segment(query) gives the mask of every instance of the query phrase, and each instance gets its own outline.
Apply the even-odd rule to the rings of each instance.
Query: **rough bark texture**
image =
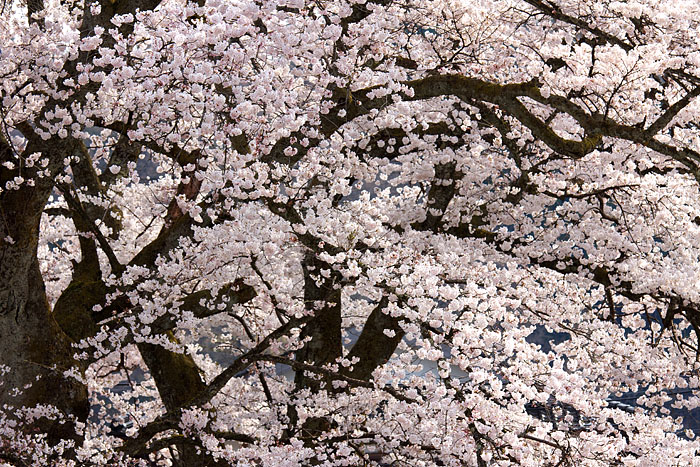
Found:
[[[178,410],[202,392],[207,387],[200,375],[197,365],[190,356],[173,352],[158,345],[141,343],[138,348],[154,380],[160,396],[168,412],[173,412]],[[205,454],[204,450],[190,444],[180,444],[176,446],[179,458],[175,461],[174,465],[180,467],[225,465],[217,463],[215,459]],[[167,336],[175,342],[175,336],[169,331]]]
[[[40,215],[49,194],[37,187],[26,187],[19,190],[5,191],[0,196],[0,326],[0,364],[10,367],[9,373],[4,375],[0,389],[0,406],[6,404],[11,407],[30,407],[40,404],[53,405],[65,414],[83,420],[87,418],[89,407],[86,388],[75,380],[64,376],[63,372],[76,365],[68,337],[63,333],[51,315],[37,257],[37,249]],[[44,419],[35,421],[34,426],[48,434],[50,442],[63,438],[76,438],[71,424],[54,422]],[[12,389],[28,387],[17,395]]]

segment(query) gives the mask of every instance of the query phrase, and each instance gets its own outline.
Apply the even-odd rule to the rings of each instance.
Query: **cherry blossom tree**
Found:
[[[668,409],[700,406],[700,126],[700,4],[691,0],[140,0],[29,0],[3,3],[0,38],[0,465],[352,466],[693,465],[700,445]],[[639,397],[637,410],[623,411],[608,400],[626,392]],[[550,416],[537,416],[532,407],[546,407]]]

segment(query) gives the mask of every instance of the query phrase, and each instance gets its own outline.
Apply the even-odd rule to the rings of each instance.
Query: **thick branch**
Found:
[[[365,381],[369,381],[374,370],[389,361],[406,332],[400,326],[400,318],[393,317],[385,313],[385,309],[389,302],[387,298],[383,297],[371,313],[367,320],[359,337],[346,358],[352,361],[356,358],[360,359],[349,370],[345,369],[342,373],[351,378]]]

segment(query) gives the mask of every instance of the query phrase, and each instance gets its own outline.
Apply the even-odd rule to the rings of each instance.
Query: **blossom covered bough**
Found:
[[[3,3],[0,35],[0,465],[159,465],[200,466],[393,465],[397,466],[694,465],[700,445],[668,408],[696,409],[700,347],[700,5],[696,1],[394,0],[34,0]],[[606,401],[612,394],[638,394],[638,409],[627,412]],[[560,417],[538,418],[528,409],[534,404],[562,409]],[[534,332],[559,336],[548,345],[531,338]]]

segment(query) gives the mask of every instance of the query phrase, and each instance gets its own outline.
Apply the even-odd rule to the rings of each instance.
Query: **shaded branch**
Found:
[[[124,266],[119,262],[115,254],[107,240],[93,221],[84,210],[79,200],[72,195],[68,187],[62,185],[58,187],[72,212],[79,216],[97,240],[101,248],[107,257],[112,270],[115,274],[119,274],[124,270]]]
[[[534,7],[540,12],[552,18],[574,26],[580,29],[587,31],[597,37],[612,45],[616,45],[628,52],[634,48],[634,46],[620,39],[615,36],[604,31],[597,27],[592,26],[582,19],[564,13],[559,6],[553,3],[546,3],[540,0],[523,0],[527,3]]]
[[[350,369],[346,368],[341,369],[341,373],[351,378],[366,381],[370,379],[373,371],[388,361],[405,335],[405,331],[400,326],[401,318],[391,316],[384,311],[389,303],[388,297],[384,296],[373,310],[364,325],[361,334],[346,358],[351,361],[359,359]],[[389,331],[388,335],[385,331]]]

